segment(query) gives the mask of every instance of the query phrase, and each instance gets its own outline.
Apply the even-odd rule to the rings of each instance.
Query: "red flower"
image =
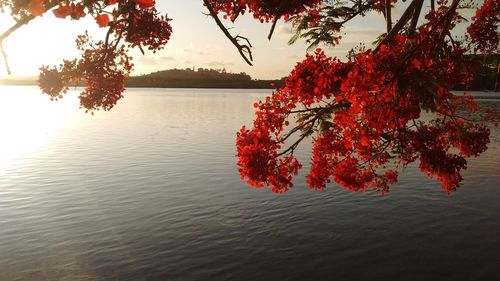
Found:
[[[155,1],[153,0],[131,0],[134,2],[138,5],[139,5],[139,7],[143,8],[143,9],[151,7],[155,5]]]
[[[108,15],[106,14],[101,14],[97,16],[96,19],[97,24],[102,28],[107,26],[110,20]]]
[[[39,16],[43,14],[46,10],[45,6],[44,4],[45,0],[30,0],[28,5],[28,9],[30,13],[34,16]]]
[[[69,6],[61,4],[58,8],[54,9],[53,8],[53,13],[56,17],[60,18],[64,18],[68,16],[72,13],[73,10],[71,6]]]

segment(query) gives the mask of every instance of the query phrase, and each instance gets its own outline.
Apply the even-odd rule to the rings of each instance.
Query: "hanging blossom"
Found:
[[[128,78],[133,67],[132,57],[127,54],[131,48],[139,48],[143,53],[145,49],[155,52],[164,48],[170,38],[172,31],[169,17],[159,14],[155,7],[155,0],[99,0],[91,1],[69,0],[50,1],[44,0],[25,0],[8,5],[2,2],[2,9],[7,5],[11,10],[12,16],[20,21],[28,21],[33,17],[41,16],[50,10],[57,18],[77,20],[90,16],[95,18],[95,22],[99,27],[108,29],[106,39],[95,43],[86,35],[79,36],[77,40],[77,47],[81,53],[81,59],[67,60],[57,67],[42,66],[39,81],[41,90],[53,99],[61,99],[70,84],[83,84],[85,88],[79,97],[81,106],[89,111],[102,109],[107,110],[111,109],[123,96],[125,82]]]
[[[254,18],[262,22],[268,22],[277,18],[284,17],[285,19],[292,15],[294,15],[315,9],[321,4],[322,0],[245,0],[209,0],[216,12],[224,14],[224,18],[229,18],[232,22],[240,15],[244,14],[245,12],[249,12],[253,14]]]
[[[477,106],[470,95],[454,95],[448,90],[458,86],[466,86],[473,78],[474,67],[463,58],[467,50],[457,42],[443,43],[443,24],[452,28],[459,16],[442,10],[432,11],[426,16],[427,22],[420,26],[413,37],[399,33],[387,44],[380,45],[377,49],[364,51],[344,62],[328,56],[320,49],[297,65],[287,78],[285,86],[266,99],[255,104],[257,110],[253,128],[242,127],[236,138],[239,173],[251,185],[259,187],[268,186],[276,193],[287,192],[292,185],[292,180],[302,165],[294,158],[294,151],[305,137],[313,136],[313,146],[307,183],[313,190],[323,190],[331,181],[351,191],[362,191],[370,188],[381,193],[389,192],[389,185],[396,183],[400,169],[414,162],[418,162],[422,173],[441,182],[443,190],[449,192],[457,189],[463,179],[460,172],[467,168],[467,158],[478,156],[487,149],[490,131],[485,124],[465,118],[458,110],[476,112]],[[420,118],[423,112],[429,112],[433,117],[428,122]],[[294,119],[296,126],[288,126]]]
[[[472,17],[473,22],[467,29],[467,31],[473,41],[479,50],[484,52],[493,51],[499,52],[500,38],[499,32],[500,12],[500,1],[494,0],[486,0],[483,4],[476,12],[475,16]]]

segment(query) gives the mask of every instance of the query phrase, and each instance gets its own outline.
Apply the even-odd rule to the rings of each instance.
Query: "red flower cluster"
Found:
[[[88,15],[94,16],[99,27],[109,27],[108,34],[105,41],[94,44],[85,36],[79,37],[77,41],[78,48],[83,53],[80,60],[65,61],[58,67],[49,68],[45,66],[41,67],[40,84],[42,91],[48,94],[54,99],[61,98],[66,91],[68,83],[84,83],[85,89],[80,95],[80,105],[90,111],[101,109],[110,110],[122,96],[124,89],[124,84],[132,68],[131,58],[127,53],[129,49],[137,47],[143,52],[143,47],[154,52],[161,50],[169,40],[172,32],[169,18],[159,15],[154,6],[154,0],[98,0],[92,1],[61,0],[57,1],[44,2],[46,8],[53,8],[53,12],[56,17],[63,18],[70,17],[77,20]],[[123,37],[128,44],[119,44]]]
[[[108,15],[106,14],[101,14],[96,17],[96,21],[101,28],[106,27],[109,23],[110,20]]]
[[[210,3],[216,12],[224,13],[224,17],[234,21],[238,15],[243,14],[248,11],[254,15],[254,17],[262,22],[266,21],[267,22],[276,18],[285,17],[298,14],[315,8],[321,4],[322,0],[245,0],[210,0]]]
[[[85,87],[83,92],[80,95],[80,102],[81,106],[89,111],[100,110],[98,109],[110,110],[122,96],[124,89],[124,83],[128,76],[132,68],[131,59],[127,54],[124,46],[117,48],[110,48],[102,41],[95,44],[92,43],[87,36],[79,36],[77,43],[79,49],[82,53],[82,58],[79,60],[66,61],[57,68],[42,67],[39,82],[40,88],[54,99],[62,98],[62,94],[66,92],[68,88],[67,84],[76,83],[83,83]]]
[[[287,79],[286,86],[261,102],[256,103],[257,111],[253,129],[249,130],[244,127],[237,135],[238,164],[241,177],[254,186],[271,186],[273,191],[284,192],[291,186],[291,176],[295,175],[300,165],[293,157],[294,150],[305,137],[314,135],[311,166],[306,182],[312,189],[321,190],[332,180],[342,187],[355,191],[361,191],[370,188],[382,193],[387,192],[390,186],[398,180],[398,169],[416,161],[423,173],[441,182],[443,190],[450,191],[455,190],[462,180],[460,173],[467,165],[466,157],[476,157],[486,150],[489,139],[489,131],[487,127],[459,115],[457,109],[475,111],[476,105],[470,96],[456,96],[447,90],[460,85],[466,85],[472,78],[473,67],[463,58],[465,50],[459,43],[442,43],[440,24],[454,25],[455,17],[447,23],[442,19],[446,12],[432,12],[427,16],[428,22],[421,26],[414,37],[398,34],[386,45],[382,45],[376,50],[368,50],[345,62],[327,56],[320,50],[297,65]],[[296,118],[297,125],[288,131],[284,130],[291,118]],[[287,163],[294,160],[289,169],[277,169],[281,163]],[[425,118],[421,118],[423,110],[427,112]],[[294,133],[300,134],[295,139],[291,137]],[[275,178],[286,178],[277,182]]]
[[[138,5],[140,6],[138,7],[144,8],[142,9],[153,7],[155,4],[154,0],[131,0],[134,2]]]
[[[73,3],[69,1],[61,1],[57,8],[56,8],[52,10],[54,15],[59,18],[65,18],[69,16],[73,19],[77,20],[81,18],[86,16],[85,9],[84,5],[80,3]]]
[[[468,27],[467,31],[475,44],[477,44],[479,50],[484,52],[491,51],[499,51],[500,37],[498,30],[498,25],[500,21],[500,1],[496,0],[485,0],[482,6],[477,10],[475,15],[472,19],[473,23]]]
[[[169,23],[171,19],[165,16],[160,16],[154,7],[151,8],[134,10],[129,14],[130,20],[126,22],[124,21],[118,22],[113,31],[119,36],[125,37],[127,42],[129,42],[131,48],[138,46],[143,46],[154,52],[162,49],[169,40],[172,32],[172,29]]]
[[[260,129],[254,129],[250,131],[243,127],[237,135],[238,158],[238,167],[239,165],[242,180],[248,176],[248,184],[257,187],[263,187],[265,183],[272,188],[273,192],[280,193],[286,192],[292,184],[292,176],[297,175],[301,166],[297,160],[292,156],[277,159],[279,146],[272,138],[268,130]]]

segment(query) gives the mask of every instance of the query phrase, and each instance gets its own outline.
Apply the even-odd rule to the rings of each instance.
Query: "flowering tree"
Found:
[[[347,62],[328,56],[320,49],[309,55],[292,70],[283,87],[264,100],[255,103],[256,115],[252,128],[241,127],[236,140],[239,172],[254,187],[268,186],[276,193],[286,192],[292,185],[292,178],[302,166],[293,154],[301,142],[309,136],[313,139],[311,167],[306,181],[312,189],[321,190],[332,180],[342,187],[355,191],[371,188],[382,193],[398,180],[398,170],[417,160],[423,173],[440,181],[445,191],[455,190],[462,180],[460,172],[466,168],[467,158],[477,156],[486,150],[489,139],[489,129],[482,121],[496,118],[487,115],[473,119],[463,113],[476,111],[476,104],[470,95],[454,95],[450,90],[458,86],[466,86],[473,78],[478,66],[463,55],[473,52],[490,53],[498,52],[500,37],[498,31],[500,0],[486,0],[480,5],[467,30],[468,35],[460,41],[452,36],[452,29],[465,19],[460,15],[461,8],[472,8],[473,4],[460,0],[430,0],[430,9],[424,9],[424,0],[414,0],[407,4],[394,0],[202,0],[209,14],[248,64],[252,64],[251,44],[245,37],[232,35],[219,17],[235,22],[241,14],[251,13],[256,20],[271,23],[270,38],[279,19],[291,21],[296,32],[290,42],[303,38],[313,47],[320,45],[332,48],[340,42],[342,29],[348,22],[369,12],[383,13],[387,24],[372,49],[358,48],[350,53]],[[77,60],[67,60],[57,67],[42,66],[39,82],[41,89],[55,99],[60,98],[72,81],[82,81],[86,87],[80,95],[81,106],[88,110],[111,109],[122,96],[125,82],[133,66],[128,51],[133,48],[159,51],[168,41],[172,31],[168,17],[157,13],[154,0],[0,0],[0,10],[8,9],[17,23],[0,36],[0,43],[15,30],[38,16],[50,11],[57,17],[77,20],[86,16],[94,17],[97,25],[108,30],[106,39],[95,43],[85,34],[78,37],[77,46],[83,56]],[[406,8],[400,18],[393,22],[392,11],[398,5]],[[422,112],[428,112],[432,116],[425,121],[421,118]]]

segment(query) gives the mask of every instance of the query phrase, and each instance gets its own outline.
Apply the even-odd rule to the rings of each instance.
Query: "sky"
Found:
[[[307,46],[302,40],[291,46],[286,43],[291,36],[291,28],[289,24],[280,21],[271,40],[266,39],[270,28],[270,23],[261,24],[250,16],[242,16],[233,24],[229,22],[225,23],[233,35],[240,34],[250,39],[253,46],[254,66],[250,66],[245,63],[236,49],[220,30],[212,18],[205,15],[207,11],[200,0],[157,0],[158,10],[172,19],[173,34],[165,49],[154,54],[150,53],[143,55],[139,51],[133,52],[135,66],[133,76],[171,68],[208,68],[225,69],[231,72],[245,72],[258,79],[273,79],[287,76],[297,62],[302,60],[306,53]],[[17,31],[4,41],[4,45],[13,76],[37,76],[40,65],[57,65],[64,59],[79,57],[75,45],[75,37],[86,30],[96,39],[104,39],[105,30],[98,28],[93,19],[89,17],[78,21],[56,19],[49,11]],[[370,44],[385,28],[383,15],[373,13],[349,23],[344,31],[345,35],[340,45],[327,51],[331,54],[345,60],[347,52],[360,42]],[[0,33],[9,28],[13,23],[9,16],[0,14]],[[7,72],[0,57],[0,77],[5,76]],[[395,9],[393,13],[395,18],[401,14],[401,9]]]

